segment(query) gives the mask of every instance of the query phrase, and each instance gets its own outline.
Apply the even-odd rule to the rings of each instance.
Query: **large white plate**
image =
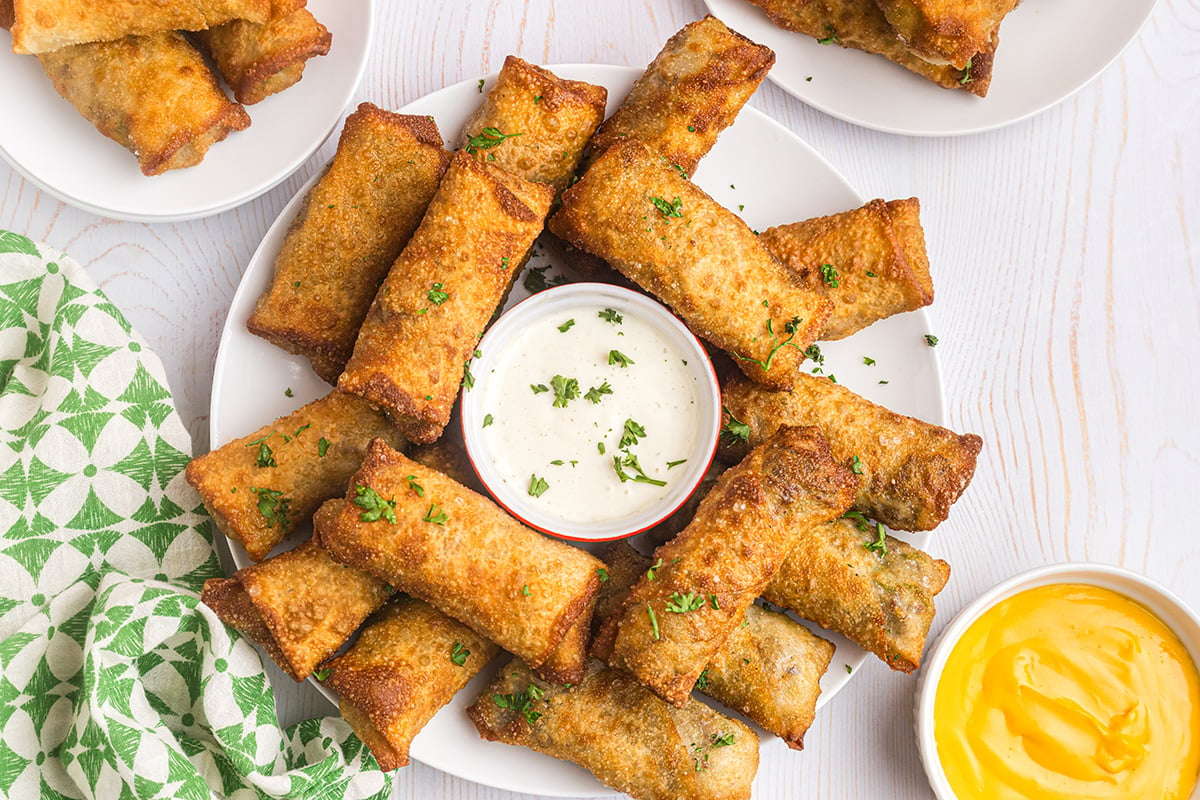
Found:
[[[857,207],[864,201],[830,164],[792,133],[760,112],[746,108],[695,173],[696,182],[728,208],[740,208],[747,223],[760,228]],[[283,210],[257,250],[236,293],[224,328],[215,367],[210,423],[212,446],[219,446],[331,391],[301,357],[290,355],[246,331],[245,322],[270,279],[274,261],[290,223],[314,177]],[[418,735],[412,745],[412,757],[451,774],[500,789],[537,795],[589,797],[610,792],[581,769],[521,748],[482,741],[463,712],[491,677],[486,670]],[[943,408],[937,359],[922,337],[929,331],[923,311],[887,319],[845,341],[823,345],[827,371],[865,396],[901,412],[935,422],[942,421]],[[432,115],[452,147],[463,124],[482,99],[475,79],[444,88],[403,108],[405,112]],[[609,90],[609,112],[618,105],[641,70],[617,66],[569,65],[550,67],[559,76],[606,85]],[[827,702],[850,678],[845,666],[855,667],[867,658],[863,650],[841,638],[823,632],[838,645],[833,664],[822,681],[821,705]],[[230,545],[239,567],[250,562],[238,545]],[[508,302],[515,303],[529,294],[519,283]],[[554,258],[536,255],[529,267],[543,267]],[[784,748],[780,740],[763,735],[763,746]],[[921,547],[927,535],[907,537]],[[877,360],[873,368],[863,364],[863,355]]]
[[[4,96],[0,122],[0,154],[22,175],[66,203],[106,217],[145,222],[171,222],[198,218],[234,208],[272,188],[292,173],[319,148],[332,131],[353,96],[364,71],[371,40],[374,0],[310,0],[309,9],[333,34],[330,54],[309,60],[300,83],[247,109],[252,125],[214,145],[199,165],[151,177],[142,175],[136,159],[126,149],[101,134],[58,94],[35,57],[12,54],[7,36],[0,36],[0,82]]]
[[[830,45],[819,45],[814,38],[780,29],[747,0],[704,0],[710,12],[739,32],[776,50],[777,61],[768,78],[798,99],[839,119],[871,129],[915,136],[943,136],[969,134],[997,128],[1025,119],[1065,100],[1098,76],[1136,36],[1153,8],[1155,0],[1025,0],[1003,21],[988,97],[979,98],[965,92],[947,90],[879,56]]]

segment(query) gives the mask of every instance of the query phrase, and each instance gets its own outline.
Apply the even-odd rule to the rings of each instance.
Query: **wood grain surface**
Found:
[[[862,130],[810,109],[767,82],[750,102],[807,139],[867,197],[920,197],[938,297],[930,311],[939,345],[950,427],[981,434],[986,442],[974,482],[936,537],[932,551],[954,565],[935,630],[984,589],[1014,573],[1043,563],[1084,560],[1118,564],[1150,576],[1200,609],[1200,542],[1186,502],[1200,487],[1200,5],[1196,0],[1160,0],[1146,28],[1116,63],[1074,98],[1032,119],[998,131],[952,139],[915,139]],[[151,225],[108,220],[62,205],[0,161],[0,225],[63,248],[84,265],[164,360],[178,407],[200,453],[207,449],[209,394],[218,339],[234,291],[255,246],[287,200],[332,152],[332,141],[282,185],[241,208],[195,222]],[[357,97],[392,109],[452,82],[494,72],[510,52],[539,63],[594,62],[644,66],[673,31],[705,13],[699,0],[454,0],[444,3],[379,0],[373,53]],[[757,799],[931,797],[914,744],[911,709],[916,681],[871,662],[818,716],[801,753],[772,747],[763,759],[754,790]],[[395,797],[506,800],[515,797],[415,764],[395,776]],[[274,670],[285,722],[333,711],[309,686],[296,687]]]

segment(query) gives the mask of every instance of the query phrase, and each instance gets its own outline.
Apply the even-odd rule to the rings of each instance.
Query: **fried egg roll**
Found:
[[[416,735],[500,650],[468,627],[418,600],[404,597],[388,605],[364,627],[354,646],[328,663],[329,674],[322,682],[338,694],[340,714],[371,752],[383,770],[393,770],[409,764],[409,746]]]
[[[915,198],[893,201],[873,200],[859,209],[763,230],[760,240],[773,255],[796,274],[806,287],[834,301],[833,311],[820,336],[821,341],[841,339],[893,314],[915,310],[933,302],[934,292],[919,214],[919,201]]]
[[[429,444],[441,435],[480,335],[506,295],[519,268],[542,227],[555,191],[548,185],[529,182],[459,151],[452,161],[420,225],[391,268],[365,318],[348,365],[338,381],[338,387],[384,408],[412,442]]]
[[[222,92],[200,53],[181,34],[170,31],[63,48],[37,56],[57,91],[103,134],[132,152],[138,160],[142,173],[148,176],[200,164],[211,145],[224,139],[230,132],[245,129],[251,122],[243,107],[230,101]]]
[[[581,180],[562,194],[562,208],[551,218],[548,229],[571,244],[603,259],[635,283],[668,304],[696,334],[734,355],[746,376],[773,388],[790,389],[808,346],[817,338],[832,310],[832,302],[800,285],[795,277],[771,256],[744,222],[666,164],[663,158],[635,139],[624,139],[613,144],[594,162]]]
[[[305,356],[321,378],[335,384],[352,352],[359,329],[384,277],[420,223],[451,158],[431,117],[395,114],[364,102],[347,118],[335,154],[325,174],[309,192],[291,225],[276,261],[271,286],[261,297],[247,323],[248,330],[288,351]]]
[[[984,50],[997,36],[1000,25],[1006,15],[1015,8],[1020,0],[975,0],[969,3],[958,0],[875,0],[889,23],[914,54],[933,64],[948,64],[964,70],[975,55]]]
[[[696,690],[742,713],[765,730],[781,738],[793,749],[803,749],[803,735],[812,724],[820,691],[819,682],[834,655],[834,646],[783,614],[769,612],[755,604],[747,608],[745,617],[701,673],[696,685]],[[619,605],[636,580],[652,568],[657,573],[653,560],[637,552],[625,541],[610,546],[603,555],[609,578],[602,583],[597,607],[610,611]]]
[[[880,55],[944,88],[965,91],[981,97],[986,96],[990,83],[994,53],[998,40],[995,36],[984,43],[971,59],[969,69],[961,69],[948,65],[933,64],[915,54],[891,25],[875,0],[749,0],[764,11],[774,24],[785,29],[811,36],[826,44],[834,44]]]
[[[236,20],[196,33],[195,37],[209,53],[222,76],[233,91],[236,100],[246,105],[254,104],[297,83],[301,79],[308,59],[328,54],[332,39],[330,32],[307,9],[301,8],[286,14],[274,15],[264,23]]]
[[[225,624],[240,631],[264,648],[274,661],[296,681],[304,680],[320,663],[335,653],[371,613],[380,607],[393,592],[393,588],[363,572],[336,562],[317,542],[311,540],[292,550],[239,570],[230,578],[215,578],[205,581],[201,598]]]
[[[590,610],[599,583],[595,570],[603,565],[588,553],[530,530],[490,501],[444,475],[414,462],[377,440],[371,443],[361,469],[352,477],[347,498],[336,517],[319,520],[318,537],[336,559],[366,571],[431,604],[535,666],[541,665],[559,644],[580,615]]]
[[[934,597],[944,588],[950,573],[949,565],[898,539],[888,536],[860,516],[856,519],[844,518],[808,529],[763,594],[765,599],[829,630],[840,633],[883,660],[891,669],[910,673],[919,666],[924,644],[934,617]]]
[[[714,145],[719,134],[733,122],[742,107],[756,90],[774,63],[775,57],[771,50],[740,35],[710,15],[688,25],[672,36],[632,89],[618,110],[603,123],[592,140],[592,154],[597,155],[624,138],[636,138],[664,156],[668,162],[689,175],[694,172],[699,161]]]
[[[260,561],[302,523],[306,522],[323,501],[343,495],[349,479],[362,462],[368,442],[378,437],[399,448],[404,446],[404,439],[386,418],[360,399],[335,391],[255,431],[191,461],[185,471],[186,480],[197,490],[214,522],[229,539],[239,542],[253,561]]]
[[[38,54],[56,51],[68,46],[94,42],[118,40],[131,35],[147,35],[176,30],[196,31],[237,19],[245,19],[260,23],[267,21],[271,6],[270,0],[156,0],[149,2],[134,0],[109,0],[105,2],[82,2],[78,0],[14,0],[13,53]]]
[[[600,782],[637,800],[748,800],[758,763],[758,737],[746,726],[690,699],[678,709],[662,701],[626,674],[591,662],[584,678],[569,688],[539,681],[520,660],[512,660],[466,711],[483,739],[524,746],[557,758],[572,761],[590,771]]]
[[[765,392],[750,382],[733,378],[722,389],[727,429],[730,416],[747,426],[747,440],[739,441],[723,436],[722,457],[730,462],[786,425],[814,425],[822,430],[836,459],[853,464],[861,480],[853,508],[895,530],[930,531],[947,518],[950,508],[971,481],[983,440],[975,434],[957,434],[947,429],[892,412],[823,377],[801,374],[792,393]]]
[[[569,184],[587,143],[604,118],[607,90],[602,86],[562,79],[547,70],[510,55],[506,60],[484,102],[464,126],[460,146],[480,161],[490,163],[530,181],[551,184],[559,193]]]
[[[855,475],[835,460],[819,431],[812,428],[784,428],[720,477],[685,530],[653,553],[658,569],[640,577],[617,613],[602,622],[591,651],[612,666],[627,670],[657,694],[677,706],[684,703],[704,668],[711,662],[745,616],[746,611],[770,581],[804,529],[842,515],[853,499],[857,484]]]

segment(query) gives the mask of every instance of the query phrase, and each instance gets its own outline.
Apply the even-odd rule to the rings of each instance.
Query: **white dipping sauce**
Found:
[[[696,456],[698,431],[702,428],[698,398],[701,390],[695,364],[689,369],[686,354],[654,326],[637,317],[637,310],[619,306],[620,323],[604,319],[605,306],[592,303],[569,306],[533,322],[510,338],[501,354],[490,354],[488,371],[476,374],[475,391],[484,393],[477,406],[490,423],[480,426],[485,448],[505,485],[544,513],[568,523],[592,523],[619,520],[649,509],[671,492],[673,483],[684,478],[685,461]],[[646,432],[622,449],[627,420],[632,420]],[[663,487],[632,479],[639,473],[626,459],[632,454],[648,479],[667,482]],[[538,496],[531,496],[531,486],[539,477],[547,484]],[[606,385],[612,392],[594,395],[598,402],[588,399],[588,392]],[[623,460],[622,470],[630,479],[621,481],[613,457]],[[564,389],[563,379],[575,379],[578,390]],[[620,352],[630,362],[623,367],[612,351]],[[555,376],[561,376],[558,392],[553,388]],[[545,386],[549,390],[536,392],[530,386]]]

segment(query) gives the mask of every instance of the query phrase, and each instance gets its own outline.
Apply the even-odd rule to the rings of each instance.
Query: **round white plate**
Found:
[[[1136,36],[1152,10],[1155,0],[1024,0],[1002,23],[989,94],[983,99],[964,92],[944,89],[879,56],[834,45],[821,45],[813,38],[776,27],[763,12],[746,0],[703,0],[712,14],[740,33],[775,50],[777,62],[767,77],[796,98],[836,118],[874,130],[917,136],[948,136],[981,132],[1021,121],[1065,100],[1100,74]]]
[[[151,177],[142,175],[135,156],[100,133],[57,93],[35,56],[12,54],[7,36],[0,36],[0,86],[4,87],[4,112],[0,114],[0,154],[22,175],[66,203],[106,217],[143,222],[173,222],[203,217],[236,207],[271,189],[294,171],[317,150],[333,130],[353,96],[364,71],[372,36],[373,0],[310,0],[308,8],[333,34],[330,54],[309,60],[300,83],[247,109],[252,125],[213,145],[200,165]]]
[[[829,163],[787,129],[760,112],[746,108],[695,172],[695,181],[724,205],[740,211],[750,225],[761,228],[858,207],[864,201]],[[254,255],[233,300],[220,343],[215,368],[210,420],[211,445],[217,447],[328,393],[331,387],[316,376],[305,359],[285,352],[246,331],[245,322],[271,279],[274,261],[292,219],[317,176],[313,177],[283,210]],[[482,741],[463,712],[492,676],[487,669],[430,722],[412,743],[412,757],[453,775],[504,790],[539,795],[586,798],[611,792],[580,768],[522,748]],[[826,356],[825,370],[866,397],[898,411],[940,424],[944,416],[940,377],[935,352],[924,343],[929,324],[923,311],[895,316],[840,342],[820,345]],[[432,115],[452,147],[463,125],[482,99],[476,78],[439,90],[403,108],[402,112]],[[642,70],[626,67],[594,65],[550,66],[558,76],[605,85],[609,90],[609,113],[617,107]],[[829,701],[852,676],[846,672],[868,658],[864,651],[838,636],[821,632],[838,646],[833,663],[823,679],[819,705]],[[561,274],[549,243],[531,259],[527,269],[553,266],[547,275]],[[231,542],[234,561],[241,567],[250,562],[240,547]],[[512,305],[529,295],[519,281],[508,302]],[[763,746],[783,748],[781,740],[763,735]],[[917,546],[925,546],[928,534],[905,536]],[[875,359],[875,366],[865,366],[863,356]]]

